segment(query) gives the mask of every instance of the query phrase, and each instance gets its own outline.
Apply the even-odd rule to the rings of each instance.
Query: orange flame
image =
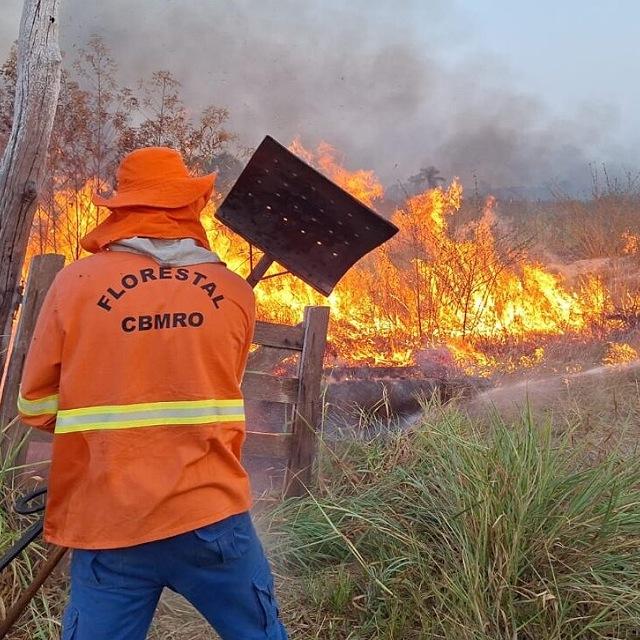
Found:
[[[626,343],[614,343],[616,342],[607,344],[607,349],[602,361],[606,366],[617,366],[626,364],[638,360],[638,352],[630,345]]]
[[[297,136],[288,148],[308,164],[314,166],[337,185],[357,198],[365,205],[371,206],[384,196],[384,190],[373,171],[363,170],[349,171],[342,167],[337,157],[337,152],[332,146],[325,142],[321,142],[318,146],[315,153],[306,150]]]
[[[465,225],[456,224],[463,200],[463,189],[456,179],[446,188],[433,188],[410,198],[391,215],[400,230],[396,237],[354,266],[327,300],[290,274],[261,281],[256,290],[259,319],[275,322],[299,323],[306,305],[329,304],[331,308],[330,351],[340,362],[382,365],[405,365],[413,363],[417,353],[429,347],[445,345],[460,364],[492,368],[496,364],[479,344],[582,331],[599,322],[611,299],[602,282],[594,276],[585,280],[579,290],[570,290],[561,277],[523,255],[503,247],[491,197],[487,200],[481,218]],[[89,198],[95,186],[91,181],[78,190],[58,190],[52,203],[43,203],[38,209],[30,245],[30,254],[53,251],[65,254],[70,261],[82,256],[78,240],[107,213],[92,205]],[[347,171],[339,161],[336,151],[324,142],[313,152],[307,151],[297,138],[290,146],[295,153],[370,207],[383,198],[384,190],[372,170]],[[213,246],[230,268],[246,277],[259,255],[246,242],[215,220],[213,203],[203,211],[203,222]],[[532,355],[521,358],[520,365],[530,366],[544,357],[544,350],[536,349]],[[276,274],[282,269],[275,264],[266,275]]]

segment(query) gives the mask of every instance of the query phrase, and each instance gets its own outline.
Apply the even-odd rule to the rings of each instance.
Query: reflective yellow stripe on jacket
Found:
[[[28,400],[20,394],[18,396],[17,406],[20,413],[26,416],[39,416],[56,414],[58,410],[58,400],[59,396],[56,394],[34,400]]]
[[[244,421],[244,405],[241,399],[231,400],[208,400],[146,403],[123,405],[86,407],[59,411],[56,419],[55,434],[97,430],[112,430],[163,425],[203,424]]]

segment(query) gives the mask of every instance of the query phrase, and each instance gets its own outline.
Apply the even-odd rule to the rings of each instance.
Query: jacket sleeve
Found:
[[[60,377],[63,336],[56,296],[56,285],[55,280],[43,303],[36,325],[24,366],[18,399],[18,411],[24,424],[53,433],[58,407],[58,394]]]

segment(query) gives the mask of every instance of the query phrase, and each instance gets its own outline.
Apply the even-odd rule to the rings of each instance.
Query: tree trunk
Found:
[[[25,0],[21,21],[18,44],[17,77],[13,127],[0,166],[0,332],[0,371],[4,370],[14,310],[18,301],[18,286],[38,196],[45,174],[47,152],[55,115],[60,87],[61,57],[58,42],[58,12],[59,0]]]

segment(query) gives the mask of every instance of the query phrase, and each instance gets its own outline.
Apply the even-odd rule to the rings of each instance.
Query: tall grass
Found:
[[[528,412],[515,424],[505,424],[496,416],[484,430],[458,410],[431,411],[421,428],[410,434],[396,435],[392,440],[354,443],[333,459],[330,480],[322,494],[286,502],[270,514],[271,545],[281,574],[297,577],[284,583],[289,587],[288,608],[299,611],[293,622],[300,638],[381,639],[442,638],[468,640],[555,640],[639,637],[640,621],[640,459],[612,454],[593,462],[566,436],[555,437],[547,424],[536,424]]]
[[[18,441],[0,461],[0,553],[4,553],[8,548],[16,542],[36,517],[18,516],[13,510],[13,505],[17,497],[27,491],[27,487],[33,487],[28,467],[15,467],[16,453],[23,443]],[[66,586],[62,580],[51,577],[31,602],[8,637],[12,640],[50,640],[58,637],[60,626],[60,616],[64,601]],[[45,559],[48,552],[46,545],[39,539],[28,547],[0,576],[0,618],[4,618],[6,612],[22,591],[33,579],[41,562]],[[0,442],[4,442],[11,423],[0,432]]]
[[[279,580],[281,606],[294,640],[416,640],[421,639],[500,640],[544,640],[631,639],[640,635],[640,457],[602,452],[597,457],[575,446],[575,434],[558,435],[543,417],[535,418],[527,411],[518,419],[471,417],[453,408],[430,407],[421,427],[410,433],[390,433],[367,442],[357,441],[339,444],[340,450],[326,451],[322,486],[303,499],[290,500],[259,516],[259,526],[268,532],[267,543]],[[65,585],[53,581],[11,639],[56,638]],[[211,638],[211,633],[189,607],[169,597],[159,613],[151,638]],[[3,591],[15,592],[31,576],[33,558],[43,553],[42,547],[3,577]],[[0,511],[0,538],[4,546],[16,537],[14,531],[27,525],[15,521],[8,511]]]

